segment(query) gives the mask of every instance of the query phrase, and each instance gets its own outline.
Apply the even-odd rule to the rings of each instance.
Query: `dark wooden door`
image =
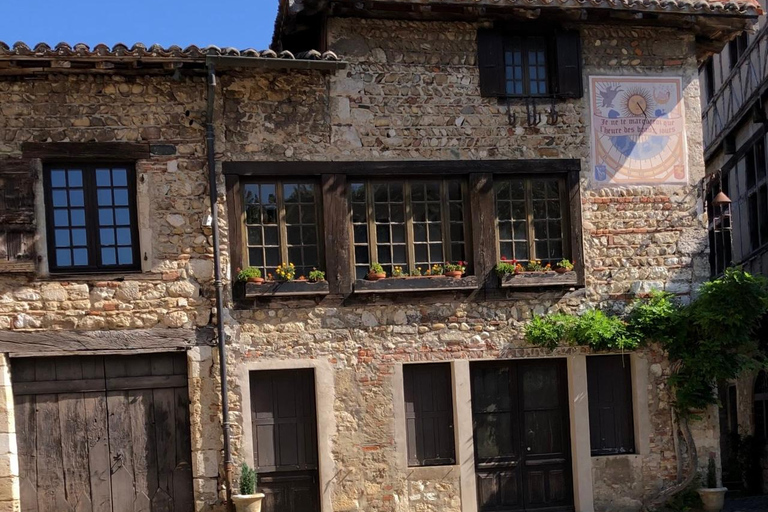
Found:
[[[138,512],[171,511],[186,512],[194,509],[192,483],[189,412],[185,354],[154,354],[137,356],[73,357],[14,359],[11,365],[20,471],[21,511],[48,512]]]
[[[319,512],[319,496],[316,416],[314,374],[312,369],[256,371],[250,373],[254,457],[259,489],[265,496],[262,506],[263,512]]]
[[[471,365],[473,423],[475,447],[475,460],[479,509],[484,512],[491,511],[535,510],[572,511],[573,505],[567,391],[565,360],[545,360],[477,362]]]

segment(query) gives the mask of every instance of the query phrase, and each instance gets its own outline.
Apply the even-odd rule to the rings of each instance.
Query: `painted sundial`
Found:
[[[590,98],[592,129],[592,156],[591,181],[594,186],[642,184],[679,184],[688,182],[685,124],[681,79],[672,77],[642,77],[592,76],[590,80]]]

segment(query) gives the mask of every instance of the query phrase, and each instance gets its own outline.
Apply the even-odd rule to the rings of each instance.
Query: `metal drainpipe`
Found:
[[[226,343],[223,320],[223,290],[219,235],[218,210],[218,198],[215,153],[214,109],[216,79],[215,69],[213,63],[207,63],[207,77],[208,81],[206,123],[206,147],[209,177],[209,189],[211,209],[212,231],[214,254],[214,283],[216,294],[216,322],[220,364],[222,416],[222,424],[224,447],[224,463],[227,509],[232,511],[232,460],[230,439],[231,439],[228,397]]]

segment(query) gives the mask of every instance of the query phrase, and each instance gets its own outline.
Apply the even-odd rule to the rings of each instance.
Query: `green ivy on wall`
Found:
[[[590,310],[579,316],[558,313],[535,318],[526,326],[525,336],[528,343],[552,349],[562,344],[587,346],[595,350],[633,350],[651,342],[659,343],[667,353],[672,366],[669,382],[673,390],[675,409],[689,454],[690,470],[687,477],[646,503],[644,509],[649,510],[690,486],[696,474],[698,459],[688,421],[707,406],[719,403],[715,383],[737,378],[743,371],[766,366],[766,355],[759,350],[756,332],[768,309],[768,281],[761,276],[754,276],[738,268],[729,268],[722,277],[703,283],[694,301],[682,305],[672,294],[654,291],[649,297],[636,300],[623,317],[607,314],[599,310]]]

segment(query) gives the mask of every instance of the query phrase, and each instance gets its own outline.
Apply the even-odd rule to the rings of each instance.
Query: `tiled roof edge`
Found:
[[[174,45],[166,48],[156,44],[149,46],[139,43],[130,47],[121,43],[116,44],[112,47],[102,43],[96,45],[92,48],[82,42],[72,45],[65,43],[60,43],[52,47],[45,43],[38,43],[33,48],[22,42],[16,42],[12,46],[0,41],[0,57],[47,58],[156,58],[201,60],[213,56],[230,56],[271,59],[289,59],[338,61],[342,60],[334,53],[329,51],[322,53],[316,50],[307,51],[294,54],[288,51],[276,52],[270,49],[261,51],[253,49],[240,50],[230,47],[222,48],[215,46],[200,47],[193,45],[184,48]]]

